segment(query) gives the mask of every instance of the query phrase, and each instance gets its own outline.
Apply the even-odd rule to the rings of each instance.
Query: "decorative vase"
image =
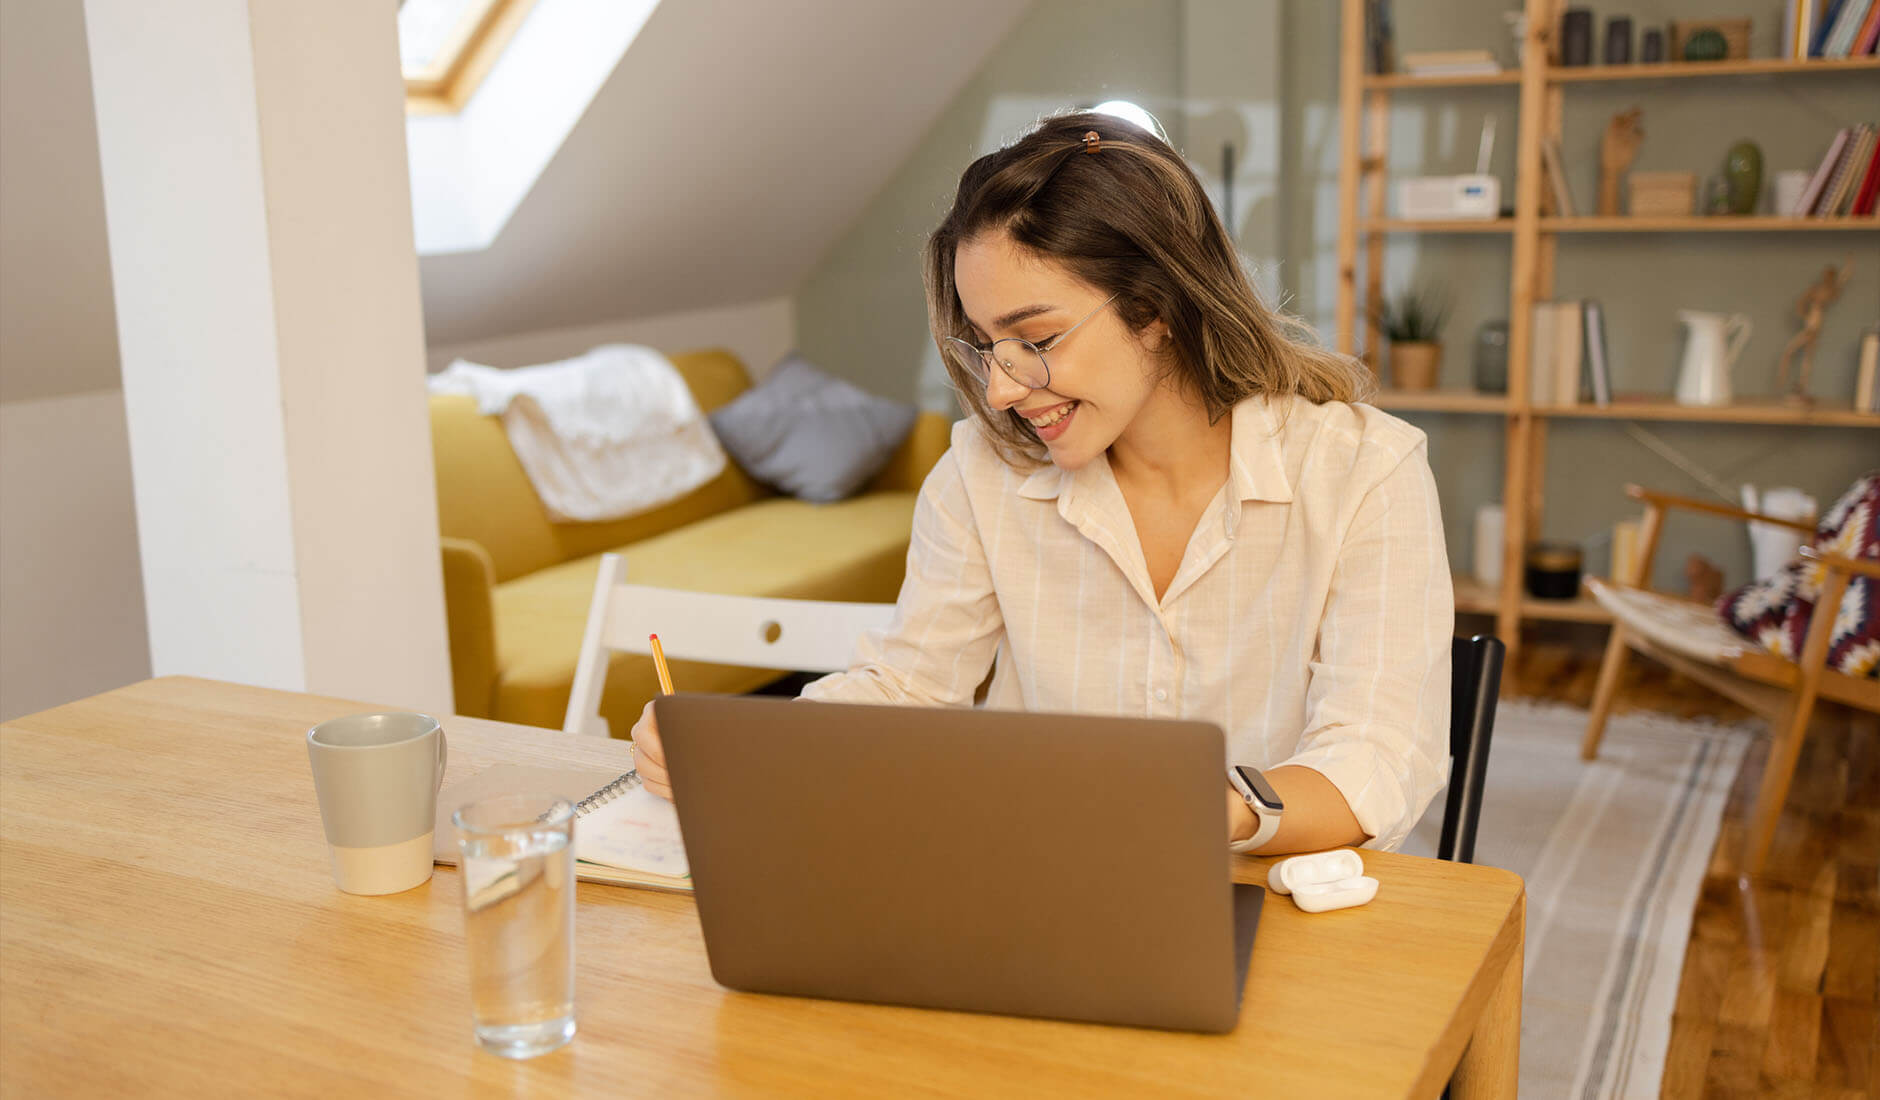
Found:
[[[1564,66],[1586,66],[1591,64],[1592,56],[1593,16],[1589,8],[1570,8],[1562,14],[1560,64]]]
[[[1507,361],[1508,325],[1506,321],[1495,320],[1483,323],[1477,330],[1474,352],[1473,372],[1475,389],[1479,392],[1502,395],[1507,392]]]
[[[1724,171],[1728,184],[1728,206],[1730,214],[1747,215],[1755,211],[1761,193],[1763,170],[1763,157],[1759,146],[1749,141],[1741,141],[1731,147],[1725,160]]]
[[[1695,33],[1686,41],[1683,51],[1683,60],[1696,62],[1725,60],[1728,53],[1728,42],[1722,33],[1714,29],[1706,28]]]
[[[1607,19],[1603,59],[1603,63],[1609,65],[1630,63],[1632,59],[1632,37],[1633,27],[1631,17],[1615,16]]]
[[[1442,347],[1440,343],[1420,341],[1394,342],[1390,344],[1390,360],[1393,388],[1408,391],[1421,391],[1435,388],[1440,369]]]

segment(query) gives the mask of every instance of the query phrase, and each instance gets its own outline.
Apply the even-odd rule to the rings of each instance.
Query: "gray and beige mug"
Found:
[[[338,717],[312,727],[305,736],[336,884],[344,892],[374,896],[404,891],[425,883],[432,874],[436,799],[447,763],[447,742],[437,719],[416,712],[389,712]]]

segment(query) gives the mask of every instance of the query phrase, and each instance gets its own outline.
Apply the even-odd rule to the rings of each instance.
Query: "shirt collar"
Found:
[[[1293,491],[1285,472],[1280,433],[1267,400],[1261,397],[1253,397],[1239,402],[1232,411],[1232,432],[1230,448],[1230,485],[1237,500],[1288,503],[1293,499]],[[1026,499],[1045,500],[1057,498],[1076,480],[1078,474],[1096,470],[1100,463],[1093,462],[1082,471],[1068,471],[1048,462],[1027,476],[1019,485],[1018,494]]]

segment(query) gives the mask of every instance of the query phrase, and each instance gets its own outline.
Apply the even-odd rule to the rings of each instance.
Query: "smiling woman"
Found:
[[[1285,852],[1400,843],[1445,779],[1453,603],[1436,494],[1420,432],[1362,402],[1370,377],[1356,361],[1319,348],[1305,329],[1259,302],[1200,184],[1166,140],[1119,117],[1091,112],[1049,118],[1020,141],[972,163],[925,254],[930,323],[967,416],[922,489],[898,611],[890,628],[864,637],[852,668],[807,686],[805,699],[966,706],[992,669],[987,706],[1070,713],[1212,720],[1225,731],[1229,764],[1245,770],[1238,787],[1223,774],[1226,838],[1236,851]],[[663,758],[650,712],[634,730],[640,767],[654,790],[664,789]]]

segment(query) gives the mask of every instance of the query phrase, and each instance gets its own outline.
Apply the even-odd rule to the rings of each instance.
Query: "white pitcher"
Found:
[[[1681,309],[1677,315],[1686,328],[1685,347],[1675,395],[1677,403],[1687,405],[1716,406],[1729,404],[1733,400],[1731,371],[1750,335],[1751,325],[1749,318],[1742,314],[1728,315]]]

